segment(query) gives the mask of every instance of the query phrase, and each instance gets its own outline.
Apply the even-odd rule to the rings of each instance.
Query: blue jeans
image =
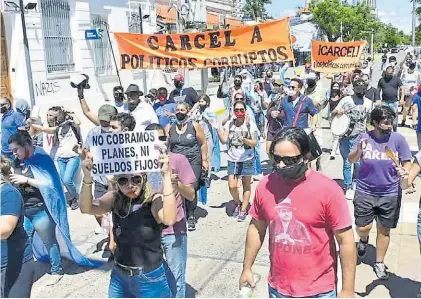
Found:
[[[174,293],[176,298],[185,298],[186,292],[186,287],[185,278],[186,274],[187,254],[187,234],[173,234],[171,235],[166,235],[162,237],[162,245],[167,262],[169,267],[172,274],[169,280],[170,287],[172,288]]]
[[[328,292],[305,297],[306,298],[335,298],[337,297],[337,293],[336,290],[331,290],[333,291]],[[272,298],[293,298],[295,297],[280,294],[277,290],[273,288],[269,285],[269,297]]]
[[[61,178],[66,188],[70,195],[71,200],[72,199],[76,198],[78,194],[74,181],[73,182],[76,172],[80,165],[80,158],[77,156],[74,157],[68,158],[57,158],[57,163],[59,170]]]
[[[396,132],[397,131],[398,121],[398,111],[399,103],[398,101],[396,102],[389,103],[383,102],[383,106],[386,106],[390,108],[395,112],[396,116],[394,120],[393,126],[393,130]]]
[[[340,139],[339,144],[340,152],[343,159],[343,167],[344,187],[346,188],[351,186],[352,184],[352,180],[358,176],[358,173],[360,165],[360,161],[354,163],[354,176],[352,173],[352,165],[349,160],[348,156],[355,144],[358,137],[358,134],[357,136],[345,137]]]
[[[24,227],[27,233],[31,243],[32,243],[35,231],[39,236],[43,242],[49,254],[50,261],[51,265],[51,273],[54,274],[63,273],[60,251],[55,232],[56,226],[54,221],[49,214],[44,205],[43,207],[39,207],[25,208],[25,212]]]
[[[168,284],[166,268],[163,263],[160,267],[148,273],[141,273],[135,276],[130,276],[123,272],[118,267],[114,267],[111,274],[111,278],[108,292],[109,298],[171,298],[171,292]]]

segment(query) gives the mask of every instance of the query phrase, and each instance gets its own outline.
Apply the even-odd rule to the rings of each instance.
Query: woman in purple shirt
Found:
[[[386,106],[381,106],[374,109],[371,113],[371,124],[374,130],[361,134],[358,138],[353,149],[349,155],[349,162],[354,163],[360,160],[360,169],[358,174],[356,192],[354,200],[354,211],[356,230],[360,238],[356,248],[359,259],[364,259],[367,252],[368,239],[374,218],[377,224],[376,259],[374,270],[379,279],[388,279],[388,274],[384,263],[384,259],[390,240],[390,229],[396,228],[399,216],[402,194],[401,183],[404,187],[404,176],[398,172],[395,163],[386,153],[386,148],[393,154],[397,163],[408,172],[411,165],[410,161],[412,157],[408,143],[402,135],[396,132],[392,132],[394,120],[396,116],[392,109]]]

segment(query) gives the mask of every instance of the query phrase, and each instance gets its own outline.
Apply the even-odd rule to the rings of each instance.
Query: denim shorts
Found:
[[[227,169],[228,175],[243,176],[251,176],[255,175],[256,171],[256,165],[255,160],[254,158],[243,162],[236,162],[228,161],[228,167]]]

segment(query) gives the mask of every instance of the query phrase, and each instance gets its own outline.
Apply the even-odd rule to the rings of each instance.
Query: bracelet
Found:
[[[93,184],[93,182],[88,183],[83,180],[83,184],[88,186],[92,186]]]
[[[167,194],[163,194],[163,197],[167,197],[173,195],[174,193],[174,189],[172,192]]]

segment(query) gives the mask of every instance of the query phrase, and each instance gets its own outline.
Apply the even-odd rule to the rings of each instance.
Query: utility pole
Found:
[[[340,41],[343,42],[343,24],[341,20],[340,25]],[[340,7],[342,7],[342,0],[340,0]]]
[[[138,9],[139,11],[139,17],[140,33],[143,34],[143,21],[142,6],[141,8],[142,3],[138,3],[139,5]],[[146,95],[148,91],[147,90],[147,71],[145,70],[143,70],[143,87],[144,95]]]
[[[374,57],[374,31],[372,31],[371,34],[371,44],[370,49],[371,49],[370,53],[371,51],[371,57],[373,61]]]
[[[35,105],[35,98],[33,82],[31,63],[29,48],[29,45],[27,35],[25,18],[23,0],[20,0],[19,2],[21,17],[23,36],[24,50],[25,58],[27,73],[27,77],[30,96],[31,107],[33,108]]]
[[[416,45],[415,37],[416,37],[415,33],[416,27],[416,0],[412,0],[413,4],[412,17],[412,46],[415,47]]]

